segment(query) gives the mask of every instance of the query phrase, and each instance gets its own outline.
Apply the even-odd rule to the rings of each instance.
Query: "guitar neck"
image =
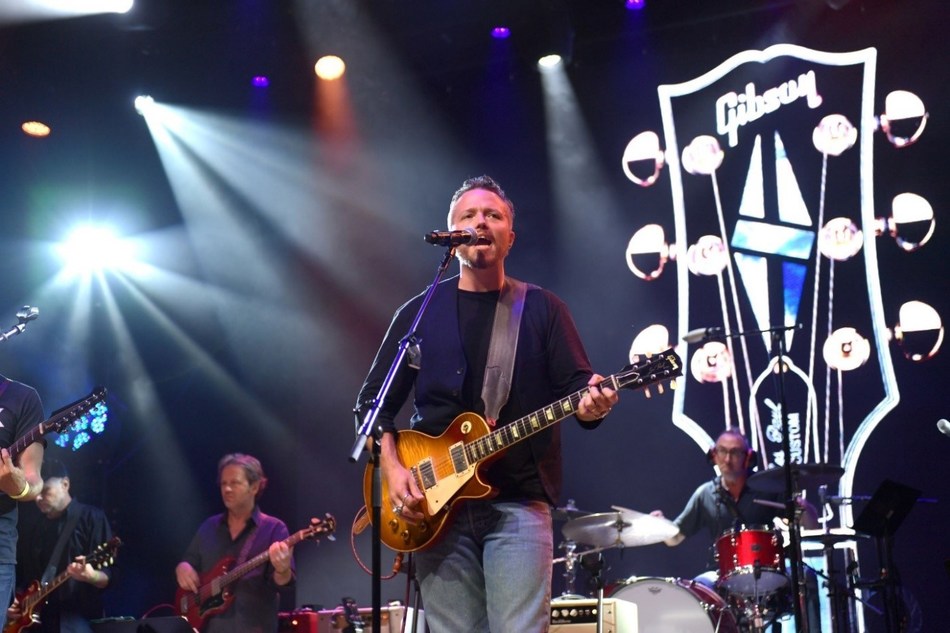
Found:
[[[22,604],[22,608],[23,612],[27,612],[33,609],[35,605],[40,604],[56,589],[69,579],[69,575],[68,571],[63,571],[51,580],[48,584],[40,586],[39,590],[23,599]]]
[[[46,431],[47,423],[44,422],[30,429],[27,433],[14,442],[8,449],[12,461],[15,460],[27,447],[36,442],[39,442]]]
[[[215,583],[222,587],[226,586],[236,581],[251,571],[265,563],[269,557],[269,552],[265,550],[252,558],[237,566],[215,579]],[[292,547],[312,534],[312,530],[300,530],[282,541],[289,547]]]
[[[463,446],[467,463],[474,463],[488,458],[516,443],[553,425],[576,412],[581,399],[588,393],[589,388],[584,388],[566,397],[501,427]],[[599,384],[614,390],[618,389],[616,376],[609,376]]]

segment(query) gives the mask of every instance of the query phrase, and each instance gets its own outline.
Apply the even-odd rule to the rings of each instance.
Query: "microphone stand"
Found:
[[[449,246],[437,270],[433,281],[426,291],[419,309],[405,337],[400,340],[398,351],[385,377],[378,393],[371,402],[372,405],[360,423],[359,418],[364,405],[370,403],[360,403],[353,411],[357,426],[357,436],[348,458],[351,463],[356,463],[368,445],[372,447],[371,454],[372,475],[371,480],[371,505],[370,513],[372,528],[372,611],[373,631],[381,631],[381,625],[381,492],[380,456],[382,431],[376,424],[379,413],[399,369],[410,348],[418,345],[416,334],[418,324],[455,253],[456,246]]]
[[[25,329],[28,322],[35,319],[39,316],[39,308],[29,306],[25,306],[15,314],[20,322],[6,331],[0,333],[0,341],[5,341],[14,335],[21,334]]]
[[[771,332],[773,344],[777,343],[779,376],[778,381],[779,401],[782,420],[782,446],[784,466],[786,516],[789,526],[789,543],[791,551],[791,579],[795,625],[795,631],[807,633],[808,627],[803,615],[802,609],[805,596],[804,586],[800,579],[802,558],[800,543],[801,537],[796,498],[797,482],[793,481],[792,466],[790,456],[789,424],[785,388],[785,367],[784,360],[787,353],[784,334],[787,330],[800,328],[800,324],[793,326],[771,328],[765,331]]]

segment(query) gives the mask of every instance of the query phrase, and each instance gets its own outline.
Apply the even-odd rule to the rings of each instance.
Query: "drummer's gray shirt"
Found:
[[[783,511],[777,508],[756,503],[754,499],[781,502],[783,494],[750,490],[748,487],[744,487],[737,501],[733,501],[728,492],[722,488],[719,477],[701,485],[696,489],[684,509],[674,521],[683,535],[689,538],[705,527],[711,542],[707,569],[714,570],[719,569],[715,558],[716,542],[724,532],[742,527],[765,526],[768,530],[773,528],[773,518],[783,515]]]

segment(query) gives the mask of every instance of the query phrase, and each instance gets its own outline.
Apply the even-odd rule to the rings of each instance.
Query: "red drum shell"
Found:
[[[782,549],[782,539],[776,530],[761,526],[750,526],[725,532],[716,542],[716,552],[719,568],[719,577],[718,586],[730,592],[747,596],[764,595],[779,590],[788,584],[788,579],[785,573],[784,557]]]

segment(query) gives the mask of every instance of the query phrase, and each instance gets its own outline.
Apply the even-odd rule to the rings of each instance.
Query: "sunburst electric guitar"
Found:
[[[252,558],[236,566],[234,557],[226,557],[219,561],[200,577],[198,592],[191,592],[181,589],[176,592],[175,606],[179,614],[197,631],[203,631],[207,619],[228,609],[235,599],[230,586],[251,571],[269,561],[269,553],[265,550]],[[324,519],[312,518],[310,526],[289,536],[283,542],[291,547],[306,539],[315,539],[321,536],[331,536],[335,530],[336,522],[332,515],[326,514]]]
[[[19,606],[20,614],[18,618],[8,621],[4,628],[2,633],[17,633],[40,622],[40,611],[48,596],[63,584],[70,578],[69,571],[65,570],[46,584],[41,584],[38,580],[33,582],[25,591],[17,595],[17,602]],[[95,551],[85,556],[85,562],[95,569],[101,569],[112,565],[117,551],[121,545],[121,541],[118,537],[114,537],[108,541],[98,546]]]
[[[409,524],[386,503],[382,503],[380,532],[382,542],[394,551],[407,552],[420,550],[431,544],[443,528],[455,502],[464,499],[478,499],[492,496],[495,491],[480,478],[480,468],[510,446],[550,426],[575,413],[581,399],[589,392],[586,388],[508,424],[492,429],[480,415],[469,412],[458,415],[442,435],[435,437],[413,430],[402,430],[397,433],[396,448],[400,462],[409,469],[417,485],[424,495],[424,518],[418,525]],[[682,363],[677,354],[671,349],[641,362],[629,365],[619,372],[604,379],[601,384],[613,390],[642,388],[682,375]],[[372,463],[364,473],[364,501],[369,509],[372,499]],[[381,491],[383,500],[390,498],[385,480]]]

